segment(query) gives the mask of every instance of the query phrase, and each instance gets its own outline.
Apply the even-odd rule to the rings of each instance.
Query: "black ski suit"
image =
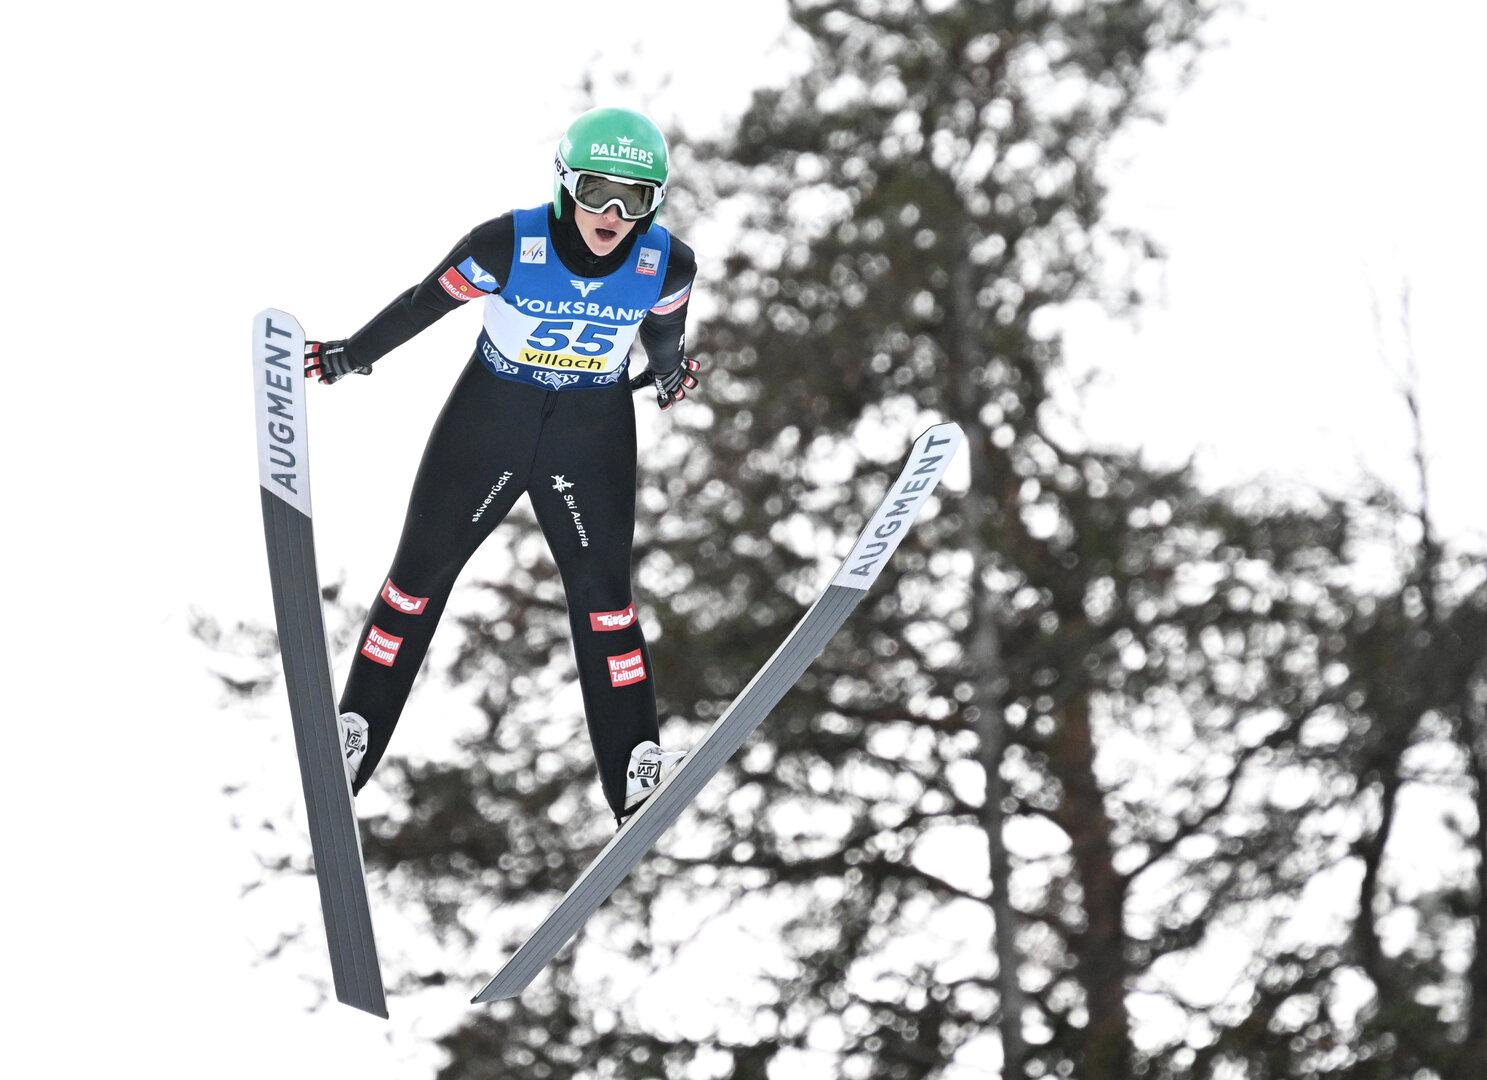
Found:
[[[363,630],[340,703],[341,712],[357,712],[368,721],[368,748],[353,788],[364,786],[386,749],[459,571],[525,492],[563,579],[584,707],[604,795],[617,817],[622,816],[629,755],[638,743],[659,738],[650,658],[635,609],[630,580],[637,468],[634,406],[625,375],[603,386],[552,389],[495,375],[482,343],[459,377],[431,433],[414,483],[397,552]],[[511,276],[517,245],[512,213],[474,228],[423,282],[402,294],[346,343],[357,364],[369,364],[469,299],[480,297],[456,269],[475,260],[485,293],[499,292]],[[665,372],[681,363],[688,291],[695,273],[695,257],[686,245],[672,236],[658,303],[646,313],[638,333],[653,370]],[[638,226],[612,254],[594,257],[576,230],[570,202],[559,219],[547,208],[548,229],[561,269],[581,279],[605,277],[624,265],[642,231]]]

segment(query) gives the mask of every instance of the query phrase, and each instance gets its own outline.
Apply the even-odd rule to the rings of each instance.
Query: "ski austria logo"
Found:
[[[386,667],[392,667],[404,638],[388,634],[373,623],[368,632],[367,638],[360,651],[362,655]]]
[[[381,593],[382,599],[392,607],[405,614],[416,615],[423,613],[428,603],[428,598],[409,595],[396,587],[389,577]]]
[[[640,248],[639,257],[636,269],[637,274],[649,276],[656,276],[660,260],[660,250],[651,248]]]
[[[619,630],[627,628],[634,623],[636,615],[632,604],[621,610],[609,612],[593,612],[589,613],[591,629],[597,632],[606,632]]]
[[[587,298],[591,293],[599,288],[603,285],[603,281],[597,281],[587,282],[575,279],[570,279],[570,283],[577,289],[582,297]]]
[[[575,484],[566,480],[565,476],[559,475],[551,475],[554,482],[553,489],[560,494],[573,520],[574,525],[581,547],[586,548],[590,545],[589,539],[576,498],[567,491],[574,488]]]
[[[523,237],[521,241],[520,256],[520,262],[527,264],[545,264],[547,260],[547,237]]]
[[[647,678],[641,650],[637,649],[631,652],[616,656],[607,657],[608,669],[610,674],[612,687],[620,687],[643,681]]]

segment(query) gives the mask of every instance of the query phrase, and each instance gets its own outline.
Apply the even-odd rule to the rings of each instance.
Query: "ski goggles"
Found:
[[[616,205],[621,219],[638,220],[648,215],[659,203],[657,186],[651,182],[627,179],[595,173],[578,171],[569,189],[577,205],[590,213],[603,214],[611,205]]]

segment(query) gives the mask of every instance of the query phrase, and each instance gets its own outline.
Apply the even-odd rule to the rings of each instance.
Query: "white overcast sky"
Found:
[[[767,51],[783,25],[779,1],[724,6],[661,0],[634,8],[588,3],[427,5],[326,3],[53,5],[9,17],[0,64],[5,100],[4,285],[11,434],[5,659],[12,683],[2,803],[9,842],[3,953],[6,1067],[65,1056],[69,1076],[146,1066],[158,1077],[406,1076],[429,1056],[420,1043],[460,1011],[466,988],[452,987],[447,1016],[399,1015],[389,1027],[341,1008],[306,1015],[299,967],[252,964],[270,928],[247,924],[236,896],[250,866],[220,786],[264,768],[296,799],[291,757],[260,728],[224,712],[184,627],[192,606],[228,618],[271,619],[256,487],[247,348],[251,315],[269,305],[296,312],[312,336],[344,336],[425,271],[473,223],[547,198],[551,146],[577,100],[571,89],[587,67],[604,87],[628,76],[637,91],[615,96],[700,132],[718,130],[745,105],[749,86],[788,65]],[[1487,229],[1480,112],[1487,85],[1476,49],[1487,33],[1482,7],[1453,0],[1255,0],[1161,126],[1123,141],[1112,177],[1115,213],[1154,232],[1170,252],[1158,303],[1132,325],[1077,311],[1068,320],[1073,366],[1097,374],[1085,420],[1090,431],[1172,460],[1197,452],[1209,475],[1224,482],[1265,473],[1336,485],[1361,467],[1407,481],[1407,424],[1373,340],[1369,285],[1388,303],[1409,280],[1440,519],[1455,538],[1487,531],[1478,472],[1487,367],[1479,321]],[[422,440],[472,340],[475,316],[458,312],[362,378],[314,396],[315,498],[323,572],[370,596],[391,553]]]

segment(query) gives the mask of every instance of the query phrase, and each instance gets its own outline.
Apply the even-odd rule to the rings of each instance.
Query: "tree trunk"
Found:
[[[1477,917],[1473,956],[1467,973],[1466,1032],[1452,1080],[1475,1080],[1487,1058],[1487,946],[1483,946],[1487,935],[1482,912],[1487,905],[1487,718],[1482,715],[1483,710],[1472,701],[1469,689],[1463,707],[1463,738],[1475,784],[1475,807],[1477,815],[1475,842],[1476,863],[1475,876]]]
[[[994,452],[989,429],[979,420],[982,392],[977,380],[985,359],[979,336],[984,322],[976,305],[970,253],[976,235],[967,221],[960,222],[946,301],[945,346],[954,374],[948,393],[966,436],[971,482],[961,508],[965,524],[963,545],[973,558],[967,649],[973,692],[967,711],[974,719],[985,782],[985,795],[979,821],[987,841],[999,1003],[997,1023],[1003,1052],[1002,1080],[1021,1080],[1025,1075],[1028,1048],[1022,1032],[1026,1001],[1019,982],[1018,915],[1010,899],[1011,864],[1005,841],[1006,806],[1009,793],[1000,771],[1008,740],[1002,703],[1005,692],[1004,664],[995,600],[983,576],[993,563],[992,536],[997,503],[991,490],[993,473],[988,457]]]
[[[1086,926],[1076,941],[1076,973],[1086,995],[1089,1018],[1081,1080],[1128,1080],[1131,1052],[1129,1021],[1125,998],[1127,977],[1123,917],[1126,883],[1115,867],[1110,822],[1095,774],[1089,698],[1075,695],[1066,705],[1049,745],[1050,764],[1064,791],[1054,818],[1069,837],[1076,876],[1082,891]]]
[[[995,925],[996,982],[999,1000],[998,1027],[1003,1049],[1002,1080],[1020,1080],[1025,1074],[1027,1047],[1022,1031],[1026,1001],[1018,979],[1019,957],[1016,941],[1019,919],[1010,899],[1010,861],[1004,835],[1008,790],[1000,770],[1008,739],[1000,699],[1000,642],[989,590],[981,583],[979,572],[973,592],[973,611],[969,653],[978,663],[972,707],[976,710],[976,728],[979,738],[979,757],[985,776],[985,796],[979,819],[987,842],[992,892],[990,901]]]

